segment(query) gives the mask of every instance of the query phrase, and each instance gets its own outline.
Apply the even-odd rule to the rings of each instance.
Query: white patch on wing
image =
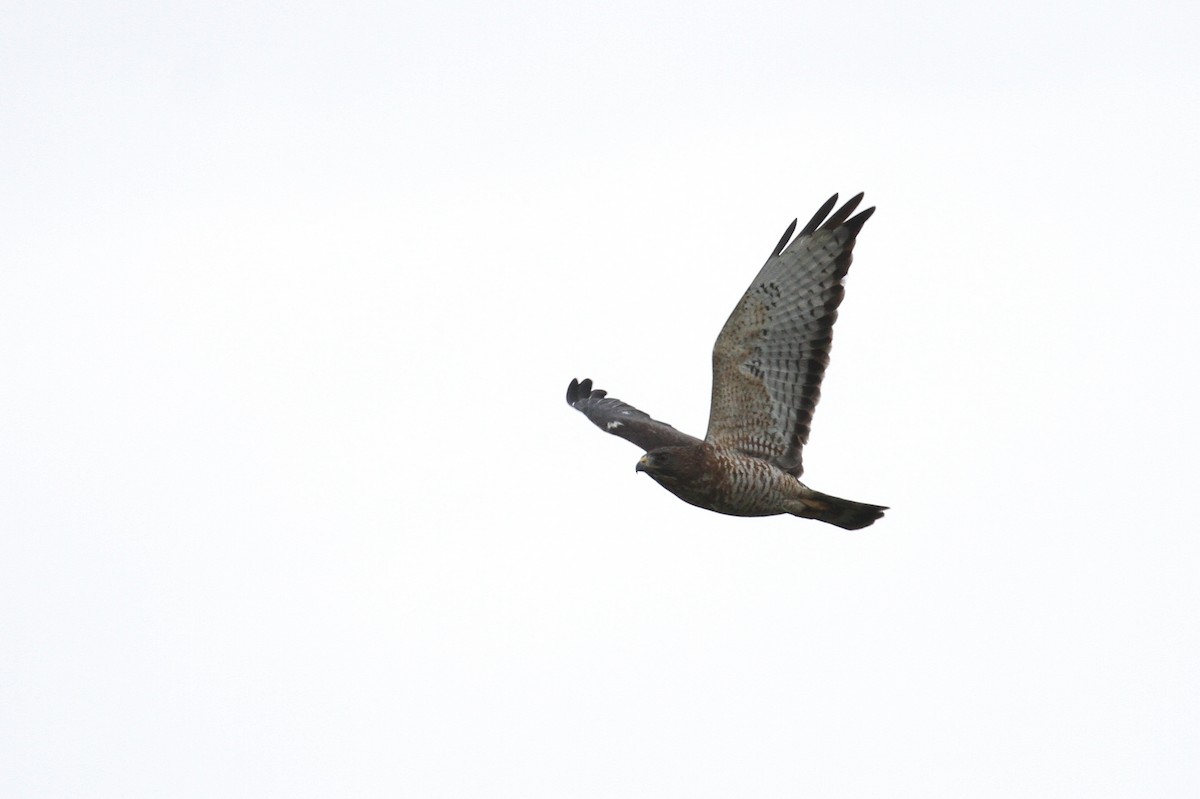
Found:
[[[623,423],[619,421],[611,421],[606,424],[605,429],[607,430],[611,430],[616,428],[622,426]]]

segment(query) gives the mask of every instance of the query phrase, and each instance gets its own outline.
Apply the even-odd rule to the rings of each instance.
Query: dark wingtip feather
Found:
[[[852,237],[856,237],[867,220],[872,216],[876,209],[874,206],[866,209],[847,221],[844,226],[850,231]]]
[[[861,202],[865,194],[861,192],[851,198],[821,225],[820,229],[827,230],[832,230],[840,226],[846,221]]]
[[[794,219],[788,227],[771,254],[773,258],[779,256],[789,241],[798,223],[798,219]]]
[[[577,401],[582,397],[587,397],[590,393],[592,381],[589,378],[582,381],[573,378],[567,389],[566,400],[568,404],[574,406]]]
[[[568,404],[575,407],[579,402],[590,399],[598,400],[606,397],[608,391],[592,389],[593,381],[590,379],[579,380],[573,379],[568,387],[566,397]]]
[[[826,217],[832,210],[837,202],[838,196],[835,192],[821,207],[801,231],[799,235],[802,236],[809,235],[816,231],[818,227]]]

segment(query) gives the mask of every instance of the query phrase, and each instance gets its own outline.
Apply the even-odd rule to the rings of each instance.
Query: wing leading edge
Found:
[[[700,439],[679,431],[668,424],[655,420],[647,414],[616,398],[607,397],[607,391],[592,388],[592,381],[573,379],[568,387],[566,397],[568,404],[582,413],[600,429],[629,441],[646,451],[668,446],[688,446],[701,443]]]

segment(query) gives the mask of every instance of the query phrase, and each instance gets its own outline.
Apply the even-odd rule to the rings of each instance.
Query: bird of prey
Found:
[[[635,467],[687,503],[719,513],[737,516],[791,515],[823,521],[845,529],[862,529],[881,517],[886,507],[850,501],[817,492],[800,482],[804,446],[828,361],[833,327],[844,294],[843,281],[851,263],[856,236],[875,209],[871,207],[852,216],[864,196],[860,192],[835,211],[838,195],[831,197],[793,239],[798,219],[792,222],[722,328],[713,348],[713,383],[708,430],[702,441],[592,387],[591,379],[570,381],[566,401],[604,431],[628,440],[647,452]]]

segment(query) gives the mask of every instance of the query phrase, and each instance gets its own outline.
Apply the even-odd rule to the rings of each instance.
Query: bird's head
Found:
[[[638,462],[635,471],[640,472],[645,472],[658,481],[671,481],[685,478],[694,465],[693,447],[663,447],[646,453]]]

